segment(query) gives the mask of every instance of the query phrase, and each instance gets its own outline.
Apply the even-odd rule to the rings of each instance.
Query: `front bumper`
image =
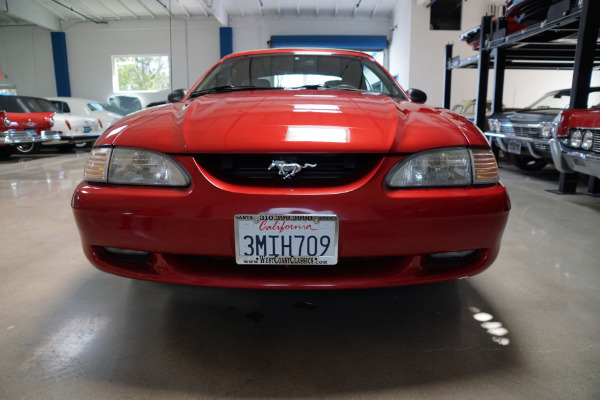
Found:
[[[262,188],[237,186],[219,180],[200,167],[192,157],[176,156],[192,176],[192,185],[185,189],[116,186],[81,183],[73,194],[72,207],[86,256],[98,268],[109,273],[137,279],[202,286],[275,289],[358,288],[392,286],[448,280],[477,274],[487,268],[497,256],[511,203],[504,187],[500,184],[485,187],[388,190],[384,188],[384,176],[398,160],[385,160],[369,175],[354,183],[338,187],[316,188]],[[339,218],[339,232],[338,265],[332,266],[236,265],[235,259],[234,218],[235,214],[336,214]],[[428,259],[429,254],[465,250],[477,250],[469,259],[437,262]],[[106,247],[149,252],[146,256],[121,256],[108,252]]]
[[[551,146],[553,161],[556,168],[561,172],[567,173],[578,172],[600,178],[600,155],[591,151],[587,151],[568,149],[561,144],[559,140],[553,139],[551,142]]]
[[[529,155],[535,158],[541,159],[548,158],[550,150],[550,139],[535,138],[492,132],[484,132],[484,135],[487,137],[490,144],[496,143],[501,150],[506,153],[515,153],[509,147],[509,142],[513,141],[519,143],[522,150],[517,152],[516,153],[520,154],[524,151]]]
[[[88,143],[94,143],[101,133],[85,134],[69,134],[69,135],[56,132],[56,135],[53,136],[52,140],[45,142],[44,145],[60,145],[69,144]]]
[[[0,133],[0,139],[4,144],[15,145],[33,143],[45,142],[56,139],[58,132],[52,131],[42,131],[40,135],[37,135],[36,132],[22,131],[11,130]]]

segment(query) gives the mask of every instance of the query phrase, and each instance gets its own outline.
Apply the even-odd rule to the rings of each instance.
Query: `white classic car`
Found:
[[[64,114],[68,114],[97,120],[100,126],[101,133],[102,132],[111,125],[122,117],[122,115],[107,110],[103,105],[96,101],[87,99],[67,97],[52,97],[47,98],[58,110]]]

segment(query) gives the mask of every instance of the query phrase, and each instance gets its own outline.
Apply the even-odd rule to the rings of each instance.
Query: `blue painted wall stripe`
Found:
[[[71,97],[71,92],[68,65],[66,42],[66,37],[64,32],[51,32],[51,40],[54,64],[54,68],[57,92],[57,95],[63,97]]]
[[[296,35],[275,35],[271,37],[271,47],[276,48],[288,47],[295,48],[301,47],[334,48],[367,51],[383,51],[387,46],[387,37],[384,35]]]
[[[232,53],[233,53],[232,27],[220,27],[220,54],[221,58]]]

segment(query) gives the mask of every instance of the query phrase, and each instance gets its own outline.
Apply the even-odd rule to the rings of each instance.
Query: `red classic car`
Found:
[[[486,138],[468,120],[449,111],[420,104],[408,97],[425,98],[419,90],[404,92],[387,72],[368,55],[352,51],[274,49],[233,54],[222,59],[197,82],[183,101],[140,111],[122,118],[96,141],[87,161],[83,180],[73,193],[72,206],[86,256],[97,268],[110,273],[143,280],[215,287],[313,289],[383,287],[447,280],[477,274],[496,259],[511,205],[506,190],[499,181],[497,165]]]
[[[554,164],[559,171],[568,173],[577,172],[600,178],[600,109],[577,110],[566,110],[562,112],[558,125],[556,137],[552,142],[551,147]]]
[[[53,118],[55,123],[54,127],[55,131],[47,132],[36,143],[22,144],[16,147],[16,151],[22,154],[33,154],[39,152],[42,146],[47,146],[56,147],[60,149],[70,149],[81,143],[87,143],[91,144],[97,139],[100,134],[100,130],[98,121],[92,118],[86,118],[74,116],[70,116],[60,113],[58,109],[46,99],[28,96],[17,96],[8,95],[4,96],[0,96],[0,109],[17,114],[33,114],[46,115],[53,114]]]
[[[13,113],[0,110],[0,156],[5,157],[9,156],[13,151],[15,147],[30,145],[34,143],[51,140],[54,133],[51,129],[53,125],[53,113]]]

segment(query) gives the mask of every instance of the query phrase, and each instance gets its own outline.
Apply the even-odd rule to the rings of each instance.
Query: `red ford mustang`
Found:
[[[228,55],[204,75],[181,102],[141,111],[121,119],[98,139],[87,160],[83,181],[77,188],[71,201],[86,257],[101,270],[126,277],[153,281],[216,287],[314,289],[384,287],[455,279],[482,272],[497,256],[511,205],[504,186],[499,182],[497,165],[485,137],[469,121],[451,112],[413,102],[389,74],[370,57],[358,52],[321,50],[266,50]]]

